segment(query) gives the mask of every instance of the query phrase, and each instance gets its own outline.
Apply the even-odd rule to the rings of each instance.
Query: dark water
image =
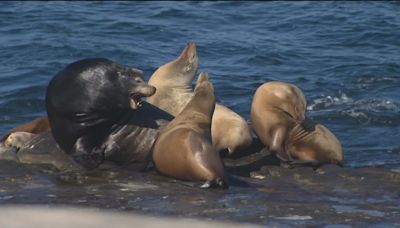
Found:
[[[185,43],[193,40],[197,42],[200,61],[199,71],[209,71],[219,100],[248,119],[252,95],[256,88],[264,82],[272,80],[279,80],[295,84],[304,91],[308,102],[308,115],[327,126],[336,134],[343,144],[345,156],[348,165],[357,167],[366,165],[400,167],[400,4],[395,2],[291,2],[255,3],[203,2],[197,3],[181,2],[143,3],[126,2],[22,2],[18,3],[2,2],[0,6],[0,133],[45,113],[44,102],[45,89],[50,78],[67,64],[80,59],[90,57],[105,57],[120,63],[144,69],[147,78],[159,66],[175,58],[183,48]]]

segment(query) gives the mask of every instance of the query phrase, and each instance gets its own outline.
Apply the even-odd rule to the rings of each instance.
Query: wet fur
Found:
[[[256,133],[263,143],[281,159],[285,162],[304,161],[312,161],[327,162],[337,164],[341,164],[343,157],[341,144],[334,135],[323,125],[317,124],[305,116],[306,101],[304,96],[300,89],[293,85],[281,82],[271,82],[261,85],[254,94],[250,115],[253,123],[253,127]]]
[[[53,136],[58,145],[78,163],[89,169],[95,168],[104,161],[106,155],[110,150],[114,151],[116,149],[108,139],[109,135],[124,125],[123,121],[129,119],[131,108],[131,103],[130,94],[135,93],[151,93],[154,88],[145,83],[141,71],[118,64],[106,59],[84,59],[71,64],[54,76],[47,89],[46,100],[46,108]]]
[[[215,98],[213,89],[211,83],[208,81],[198,83],[195,89],[194,95],[179,115],[162,130],[153,150],[153,161],[158,171],[169,176],[184,180],[197,181],[207,181],[202,187],[211,187],[215,185],[222,185],[218,187],[225,187],[226,183],[221,180],[224,178],[224,171],[222,162],[218,154],[215,150],[211,143],[211,120],[215,105]],[[202,75],[201,74],[199,81],[205,80]]]
[[[196,47],[194,43],[189,43],[182,52],[180,56],[175,60],[163,65],[156,70],[150,78],[149,84],[154,86],[158,89],[155,94],[147,99],[148,102],[176,116],[182,111],[193,95],[192,84],[199,62],[196,51]],[[252,139],[251,132],[247,123],[242,117],[228,108],[217,103],[212,122],[212,144],[216,147],[217,151],[227,149],[232,152],[238,149],[244,149],[251,145]]]

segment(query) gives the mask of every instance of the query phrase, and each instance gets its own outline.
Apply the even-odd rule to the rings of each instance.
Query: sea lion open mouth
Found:
[[[135,110],[136,109],[138,109],[141,105],[141,99],[144,95],[145,94],[137,93],[134,93],[130,94],[130,104],[131,108]]]
[[[134,92],[130,93],[130,104],[131,108],[135,110],[139,108],[140,107],[142,102],[140,98],[152,96],[155,92],[155,87],[150,87],[146,89],[142,92]]]

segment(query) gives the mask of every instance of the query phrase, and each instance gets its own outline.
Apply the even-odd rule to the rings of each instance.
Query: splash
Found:
[[[311,115],[315,116],[320,120],[338,120],[346,122],[354,122],[354,124],[359,124],[375,126],[375,125],[380,126],[384,125],[387,126],[396,126],[400,125],[400,104],[392,100],[379,97],[368,97],[357,100],[347,96],[347,95],[343,93],[338,96],[328,96],[315,99],[312,104],[307,107],[307,111],[311,112]]]

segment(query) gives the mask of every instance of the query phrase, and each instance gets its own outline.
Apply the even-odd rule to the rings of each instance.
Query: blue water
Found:
[[[270,80],[279,80],[295,84],[303,90],[308,100],[308,115],[330,128],[342,142],[347,165],[355,167],[366,166],[379,166],[400,167],[400,4],[395,2],[261,2],[249,3],[227,2],[139,2],[1,2],[0,7],[0,133],[45,113],[44,98],[47,83],[55,73],[71,62],[88,57],[106,57],[122,64],[144,69],[147,79],[157,67],[177,57],[187,42],[196,40],[200,62],[199,71],[208,71],[214,84],[219,101],[241,114],[248,120],[252,94],[259,85]]]

